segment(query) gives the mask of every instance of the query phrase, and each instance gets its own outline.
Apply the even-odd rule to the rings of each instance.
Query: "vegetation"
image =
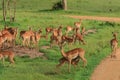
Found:
[[[60,51],[60,50],[56,45],[52,48],[45,50],[47,49],[42,49],[40,48],[44,45],[50,45],[49,40],[47,41],[43,38],[39,43],[39,49],[40,51],[45,53],[45,56],[49,59],[44,59],[40,58],[30,59],[26,56],[27,57],[16,57],[15,60],[15,67],[12,67],[2,66],[2,62],[0,60],[0,80],[89,80],[91,74],[95,68],[100,62],[103,59],[110,54],[110,46],[109,44],[112,37],[112,31],[118,31],[119,33],[120,29],[119,28],[120,24],[105,22],[84,20],[81,26],[85,26],[87,30],[93,28],[97,29],[97,33],[95,34],[89,34],[85,37],[85,41],[88,43],[85,45],[77,44],[69,46],[67,45],[64,47],[66,51],[70,50],[74,48],[79,47],[83,48],[87,51],[85,56],[88,60],[88,64],[86,68],[82,68],[82,62],[79,63],[79,67],[76,68],[72,67],[71,72],[72,73],[68,73],[68,68],[67,64],[66,64],[60,68],[58,72],[56,72],[56,68],[54,67],[58,64],[58,60],[62,57]],[[69,25],[74,26],[73,23],[79,20],[62,16],[64,13],[64,15],[69,14],[93,15],[112,16],[119,16],[120,11],[118,10],[120,6],[119,4],[120,2],[119,0],[110,1],[111,5],[104,0],[101,0],[101,4],[98,0],[93,0],[92,2],[89,0],[73,0],[68,0],[68,11],[50,11],[51,8],[53,4],[59,0],[44,0],[40,2],[40,0],[19,0],[17,3],[16,21],[14,23],[12,22],[7,21],[7,24],[12,27],[17,27],[19,28],[19,32],[22,30],[27,30],[29,25],[35,27],[33,27],[35,31],[39,29],[40,28],[42,28],[43,32],[42,34],[45,34],[45,27],[51,26],[53,27],[57,27],[62,24],[64,26],[63,33],[64,31],[66,26]],[[0,28],[2,29],[4,24],[5,24],[2,19],[2,9],[0,12]],[[19,33],[18,36],[16,40],[16,44],[21,44],[21,39],[19,39]],[[110,6],[112,8],[112,12],[108,11]],[[5,64],[9,64],[7,61]],[[120,39],[120,37],[117,38]],[[47,4],[42,4],[45,3]],[[102,4],[105,3],[107,4]]]
[[[75,1],[71,0],[67,0],[68,8],[68,10],[64,12],[65,11],[56,11],[61,14],[61,13],[65,14],[63,13],[72,14],[76,14],[89,15],[93,15],[108,16],[119,16],[120,12],[119,7],[120,9],[120,1],[118,0],[100,0],[102,1],[96,0],[73,0]],[[31,11],[44,12],[49,11],[53,8],[51,7],[57,2],[62,0],[46,0],[42,1],[38,0],[20,0],[18,1],[17,2],[17,11],[21,10],[24,11]],[[1,6],[0,5],[0,9],[2,9],[2,6]],[[2,1],[0,3],[2,5]]]

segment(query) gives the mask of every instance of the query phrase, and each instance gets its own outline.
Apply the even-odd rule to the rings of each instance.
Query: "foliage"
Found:
[[[52,10],[60,10],[64,8],[61,6],[63,6],[61,1],[58,2],[57,2],[52,6]]]

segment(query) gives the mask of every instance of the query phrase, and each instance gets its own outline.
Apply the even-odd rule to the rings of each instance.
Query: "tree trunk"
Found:
[[[3,0],[2,4],[3,14],[3,21],[6,21],[6,14],[5,5],[5,1]]]
[[[16,0],[14,0],[14,11],[13,22],[15,21],[16,9]]]
[[[62,0],[63,8],[65,10],[67,10],[67,0]]]

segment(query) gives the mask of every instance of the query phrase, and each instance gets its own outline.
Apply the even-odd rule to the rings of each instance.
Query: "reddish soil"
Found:
[[[91,80],[120,80],[120,48],[117,49],[117,54],[116,52],[117,57],[115,58],[111,58],[110,56],[105,59],[97,66],[92,75],[90,79]]]

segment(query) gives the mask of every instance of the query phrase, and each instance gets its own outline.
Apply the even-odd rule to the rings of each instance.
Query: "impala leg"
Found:
[[[23,39],[22,44],[23,42],[23,46],[25,46],[25,39]]]
[[[68,67],[68,72],[70,72],[71,66],[71,60],[69,60]]]
[[[82,59],[84,64],[83,63],[83,67],[87,66],[87,62],[86,58],[82,57],[80,58]]]
[[[2,60],[3,66],[5,66],[5,62],[4,64],[5,60],[3,56]]]

